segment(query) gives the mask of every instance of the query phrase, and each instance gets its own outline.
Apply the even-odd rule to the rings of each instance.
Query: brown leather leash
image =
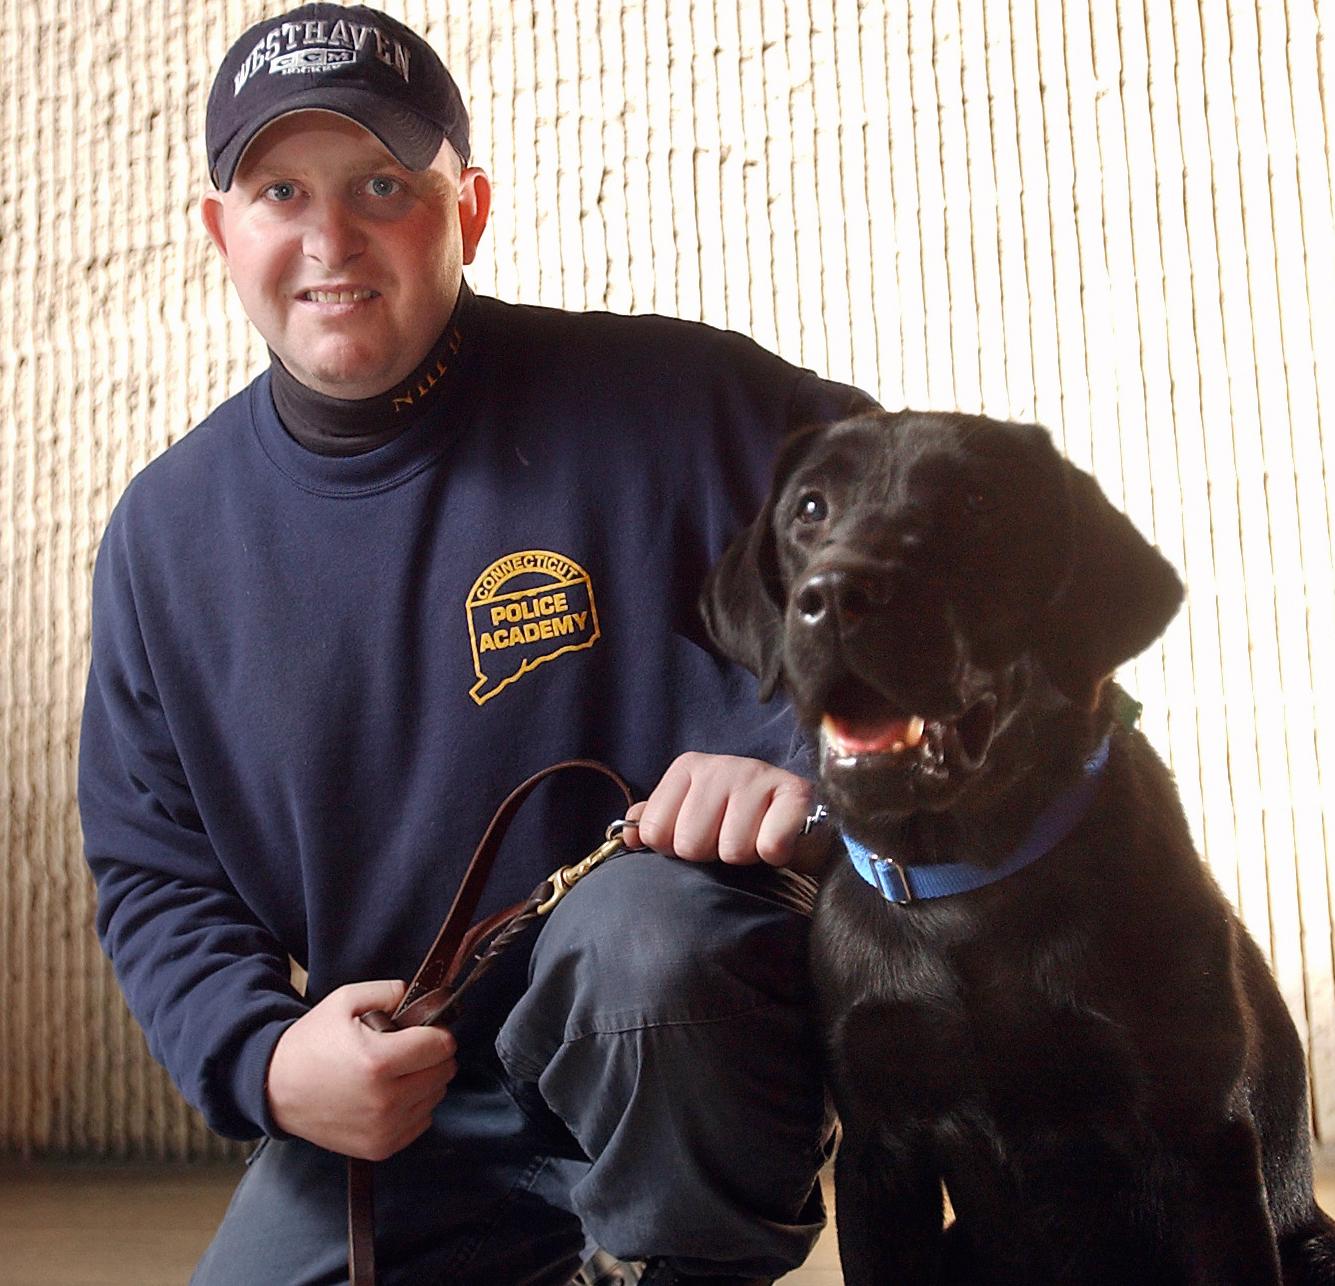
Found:
[[[615,771],[593,760],[569,760],[541,770],[511,792],[497,810],[475,850],[443,925],[392,1016],[378,1009],[361,1015],[361,1022],[379,1032],[447,1022],[457,1015],[462,996],[511,942],[538,919],[550,912],[578,880],[606,859],[625,849],[613,823],[605,842],[578,863],[556,870],[526,899],[467,928],[479,902],[496,853],[518,809],[537,785],[554,774],[573,768],[597,772],[619,788],[628,808],[634,798],[626,782]],[[348,1233],[350,1286],[375,1286],[373,1162],[348,1157]],[[459,977],[469,961],[475,962],[465,977]]]

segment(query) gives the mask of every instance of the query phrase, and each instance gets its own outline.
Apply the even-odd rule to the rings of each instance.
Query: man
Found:
[[[704,571],[761,498],[774,445],[792,426],[846,414],[861,396],[789,366],[740,337],[666,319],[571,315],[475,297],[462,281],[488,221],[489,182],[469,161],[468,121],[456,86],[424,40],[375,10],[312,4],[254,26],[226,54],[210,96],[206,126],[211,182],[200,212],[249,317],[270,346],[271,368],[140,473],[112,516],[95,569],[93,654],[81,745],[80,800],[102,940],[153,1052],[218,1133],[264,1139],[195,1278],[203,1284],[336,1281],[345,1270],[341,1154],[377,1160],[377,1243],[382,1282],[564,1283],[595,1246],[648,1263],[644,1282],[767,1282],[804,1259],[822,1220],[816,1176],[830,1133],[803,1014],[804,886],[786,867],[811,800],[787,714],[758,704],[750,679],[709,652],[693,604]],[[516,947],[473,993],[454,1028],[373,1033],[357,1016],[393,1006],[437,929],[492,807],[530,771],[578,754],[604,759],[648,795],[627,838],[659,851],[623,855],[575,888],[528,951]],[[589,851],[619,806],[613,794],[558,781],[528,805],[491,877],[483,912],[521,899],[550,870]],[[304,995],[290,985],[292,959],[309,971]]]

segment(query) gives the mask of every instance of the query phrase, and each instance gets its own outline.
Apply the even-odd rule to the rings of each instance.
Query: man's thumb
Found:
[[[401,980],[371,980],[346,985],[335,991],[349,1016],[357,1016],[378,1009],[390,1015],[406,993],[406,983]]]

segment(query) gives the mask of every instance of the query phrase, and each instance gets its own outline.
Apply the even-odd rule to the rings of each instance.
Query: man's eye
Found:
[[[799,522],[806,523],[817,523],[823,521],[828,515],[828,505],[823,495],[814,491],[809,491],[801,495],[798,500],[796,510],[796,517]]]
[[[403,190],[403,184],[397,179],[387,176],[375,176],[368,183],[368,190],[374,197],[385,198],[395,196]]]
[[[264,195],[270,200],[281,203],[289,201],[295,197],[296,189],[293,183],[286,181],[280,181],[268,185],[264,190]]]

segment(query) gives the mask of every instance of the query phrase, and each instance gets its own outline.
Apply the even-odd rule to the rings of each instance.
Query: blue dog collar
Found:
[[[1069,835],[1091,806],[1109,755],[1111,731],[1084,765],[1079,780],[1049,804],[1036,820],[1025,838],[1006,860],[995,868],[986,869],[967,862],[933,865],[904,866],[895,859],[881,856],[844,833],[840,837],[858,875],[891,902],[900,904],[967,893],[999,881],[1023,869],[1052,850]]]

